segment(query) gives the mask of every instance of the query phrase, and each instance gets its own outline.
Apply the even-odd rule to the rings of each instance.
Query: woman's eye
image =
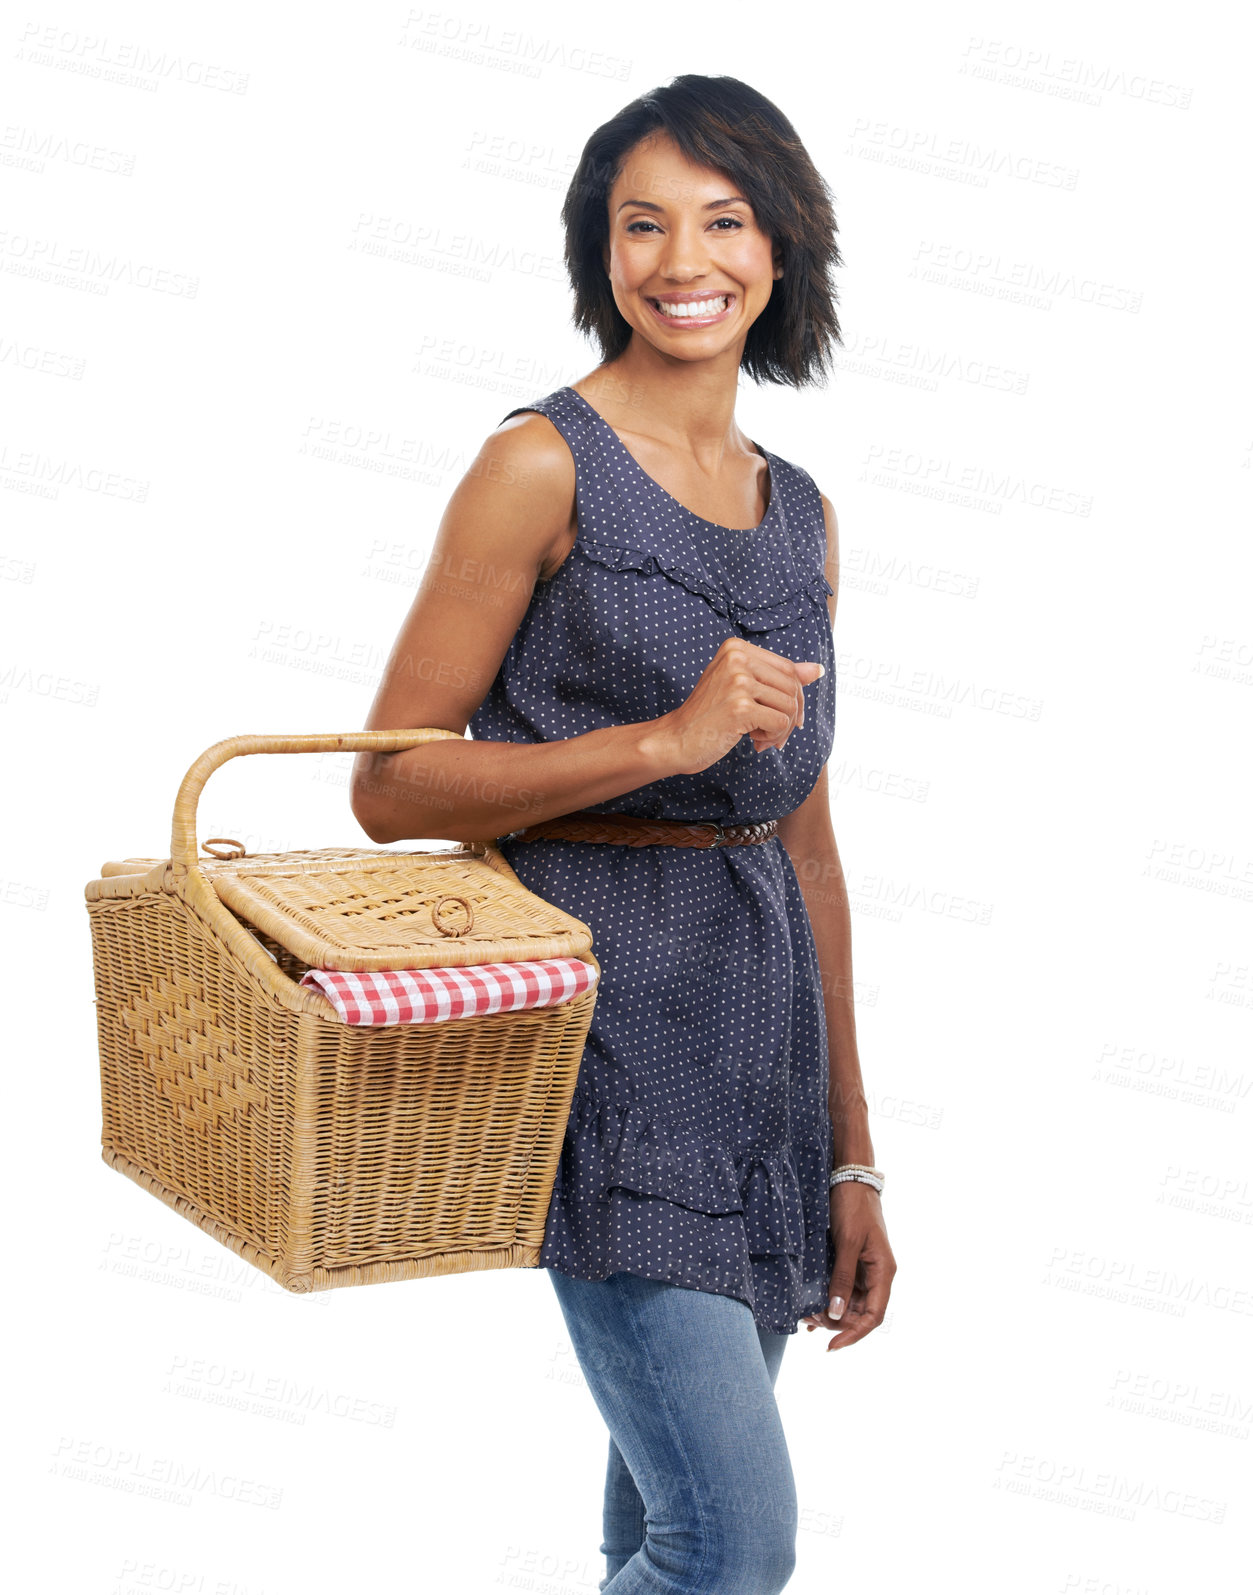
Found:
[[[725,216],[717,219],[713,226],[717,230],[741,230],[745,224],[736,217]],[[657,230],[654,224],[646,219],[637,219],[626,226],[625,230],[629,233],[635,232],[639,229],[650,228]],[[722,227],[721,223],[729,223],[729,228]]]

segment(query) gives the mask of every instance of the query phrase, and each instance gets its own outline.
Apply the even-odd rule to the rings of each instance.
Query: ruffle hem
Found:
[[[598,1280],[620,1270],[739,1298],[751,1308],[758,1328],[781,1334],[795,1334],[800,1316],[825,1308],[834,1256],[829,1234],[828,1149],[806,1141],[769,1151],[734,1152],[666,1124],[639,1103],[620,1105],[598,1102],[575,1089],[538,1267],[556,1267],[577,1277]],[[643,1223],[637,1206],[650,1203],[668,1205],[665,1226]],[[674,1235],[663,1258],[647,1240],[649,1233]]]

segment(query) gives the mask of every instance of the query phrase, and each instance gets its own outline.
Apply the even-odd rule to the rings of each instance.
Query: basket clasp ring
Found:
[[[474,912],[471,904],[465,897],[453,894],[447,894],[437,899],[432,909],[432,917],[435,927],[441,934],[451,937],[457,937],[467,935],[473,927],[474,919]],[[440,915],[445,903],[460,903],[464,909],[467,917],[466,925],[456,928],[440,923]]]
[[[243,844],[237,840],[224,838],[209,838],[202,843],[202,850],[219,859],[231,859],[246,857],[246,850]],[[228,849],[225,851],[217,851],[215,845]]]

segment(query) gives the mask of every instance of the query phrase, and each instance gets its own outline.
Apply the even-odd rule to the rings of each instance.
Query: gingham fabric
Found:
[[[577,996],[592,987],[598,974],[594,966],[574,957],[519,962],[359,973],[320,969],[306,971],[299,984],[322,989],[346,1024],[362,1026],[429,1023],[471,1016],[558,1004]]]

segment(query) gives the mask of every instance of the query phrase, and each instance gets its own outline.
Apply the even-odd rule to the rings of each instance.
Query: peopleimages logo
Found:
[[[955,493],[986,500],[998,506],[1009,503],[1088,519],[1093,503],[1091,496],[1040,481],[1032,481],[1009,470],[1000,470],[973,462],[965,463],[896,445],[869,443],[865,449],[860,480],[944,498]]]
[[[853,127],[845,153],[940,176],[984,188],[991,177],[1002,177],[1070,191],[1077,187],[1079,170],[996,146],[988,147],[960,137],[946,137],[933,131],[859,118]]]
[[[963,74],[1097,106],[1106,92],[1173,109],[1190,109],[1192,89],[1143,73],[1087,61],[1079,57],[1057,55],[1050,51],[972,35],[967,45],[959,71]]]
[[[283,1491],[275,1486],[197,1463],[187,1463],[173,1458],[153,1456],[108,1442],[62,1435],[54,1449],[50,1473],[122,1492],[162,1499],[171,1504],[190,1505],[197,1496],[220,1499],[274,1510],[281,1506]]]
[[[1089,276],[1060,266],[1006,257],[995,251],[986,251],[962,245],[924,239],[916,247],[909,276],[917,280],[1044,310],[1065,301],[1100,309],[1139,314],[1143,303],[1143,290]]]

